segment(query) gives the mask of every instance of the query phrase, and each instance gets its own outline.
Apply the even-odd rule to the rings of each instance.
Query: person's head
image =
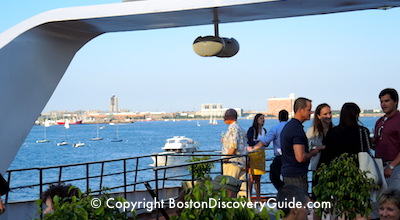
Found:
[[[329,105],[325,103],[321,103],[323,104],[318,105],[314,113],[313,126],[315,135],[316,134],[322,134],[323,132],[323,127],[325,126],[329,126],[327,127],[331,128],[333,127],[332,122],[332,114],[331,109]]]
[[[381,194],[381,195],[378,202],[379,204],[379,209],[380,219],[400,220],[400,191],[396,189],[389,189],[385,191]]]
[[[284,219],[305,220],[307,220],[309,212],[307,205],[310,200],[309,196],[305,190],[297,186],[293,185],[284,185],[279,189],[276,201],[278,205],[278,209],[282,210],[285,214]],[[299,202],[302,204],[301,207],[294,207],[289,205],[290,202],[294,202],[294,204],[298,203]]]
[[[380,92],[379,97],[381,105],[381,107],[383,111],[386,115],[390,115],[396,111],[398,107],[398,98],[399,100],[398,94],[396,90],[392,88],[386,88]]]
[[[288,121],[289,117],[289,114],[287,110],[283,110],[279,111],[278,117],[279,121]]]
[[[228,197],[232,198],[236,198],[237,196],[237,194],[240,190],[240,186],[241,188],[242,181],[239,180],[231,176],[225,175],[217,175],[212,181],[212,183],[214,191],[219,191],[223,189],[224,189],[227,191]]]
[[[265,121],[265,118],[263,114],[256,114],[253,121],[252,127],[256,128],[256,129],[263,126]]]
[[[343,127],[356,126],[358,126],[359,119],[359,115],[361,111],[358,105],[354,103],[350,102],[343,104],[340,114],[340,120],[339,125]]]
[[[295,118],[301,121],[302,122],[309,120],[312,113],[311,109],[312,107],[311,102],[313,102],[309,99],[302,97],[300,97],[295,100],[294,105]]]
[[[238,116],[237,112],[236,110],[231,108],[231,109],[226,110],[225,114],[224,115],[224,120],[225,122],[230,121],[236,121]]]
[[[44,214],[46,214],[52,211],[53,211],[53,200],[54,196],[58,196],[61,198],[70,198],[73,196],[77,196],[78,194],[78,188],[72,187],[73,186],[69,184],[67,185],[59,184],[57,185],[50,185],[48,189],[44,192],[42,194],[42,199],[43,201],[46,205],[46,209],[44,210]]]

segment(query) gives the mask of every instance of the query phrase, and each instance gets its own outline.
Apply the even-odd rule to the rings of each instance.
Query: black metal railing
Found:
[[[159,155],[157,154],[111,160],[54,166],[32,168],[8,170],[6,174],[11,190],[6,196],[5,202],[13,201],[32,200],[39,198],[46,186],[59,183],[71,184],[83,189],[89,190],[93,193],[101,193],[105,185],[110,190],[116,192],[123,192],[125,199],[128,192],[140,189],[145,189],[144,183],[148,182],[152,184],[156,191],[166,187],[169,183],[187,181],[194,181],[194,177],[187,170],[174,173],[168,173],[168,171],[178,168],[183,168],[203,163],[218,163],[210,174],[215,174],[222,173],[222,160],[224,155],[214,153],[217,151],[204,151],[194,153],[179,155]],[[174,165],[168,165],[168,157],[172,156],[176,157],[187,156],[210,156],[212,159],[194,162],[190,162]],[[164,156],[166,166],[158,166],[158,157]],[[275,192],[269,193],[261,192],[261,196],[275,196],[277,191],[271,190]],[[270,186],[274,189],[270,181],[264,181],[260,184]],[[155,167],[149,166],[152,156],[155,160]],[[269,174],[269,166],[266,166],[266,174]],[[21,190],[28,190],[24,193],[20,193]],[[267,159],[267,164],[273,159]],[[238,156],[229,156],[233,158]],[[112,167],[107,169],[108,166]]]

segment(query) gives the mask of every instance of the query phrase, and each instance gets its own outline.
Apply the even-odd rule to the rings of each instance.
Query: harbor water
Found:
[[[68,130],[61,125],[55,125],[45,128],[42,126],[34,126],[14,160],[9,169],[19,169],[91,162],[141,156],[159,152],[164,145],[166,139],[175,136],[185,136],[200,142],[200,150],[221,150],[221,136],[226,130],[228,126],[224,124],[222,120],[218,121],[218,125],[212,125],[208,124],[208,120],[183,120],[179,121],[153,121],[111,125],[107,124],[96,125],[92,124],[71,125]],[[11,179],[11,187],[17,187],[31,181],[33,185],[36,173],[32,173],[18,178]],[[31,195],[27,192],[14,192],[11,201],[17,201],[37,198],[37,195]],[[375,122],[378,118],[372,117],[363,117],[359,119],[369,130],[373,129]],[[277,119],[266,119],[264,127],[268,130],[273,126],[279,123]],[[246,131],[252,125],[252,120],[240,119],[239,123]],[[153,162],[149,157],[140,162],[142,167],[149,167]],[[104,140],[96,141],[89,140],[96,136],[100,126],[99,135]],[[36,143],[36,141],[44,138],[44,132],[49,142],[43,143]],[[267,186],[262,191],[273,192],[275,189],[271,186]],[[79,142],[86,144],[82,147],[74,148],[72,145]],[[113,182],[121,180],[110,179],[104,183],[106,187]],[[80,172],[85,172],[77,168],[72,173],[78,177]],[[117,134],[121,142],[110,142]],[[66,141],[70,144],[62,146],[57,146],[58,142]],[[273,158],[273,151],[267,151],[267,158]],[[304,122],[305,131],[311,124],[311,121]],[[269,181],[268,175],[263,175],[261,181]],[[333,118],[333,124],[338,125],[338,118]],[[141,178],[150,178],[152,177],[141,176]],[[55,179],[59,174],[54,173]],[[113,169],[111,164],[108,169]],[[147,175],[153,175],[150,171]],[[177,172],[185,172],[181,170]]]

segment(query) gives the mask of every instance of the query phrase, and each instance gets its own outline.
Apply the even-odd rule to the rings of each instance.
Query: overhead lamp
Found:
[[[193,43],[193,49],[195,53],[201,56],[206,57],[216,56],[218,57],[225,58],[234,56],[239,50],[239,43],[233,38],[224,38],[219,37],[219,33],[218,24],[219,23],[218,16],[218,9],[214,7],[214,21],[213,19],[214,24],[215,36],[206,36],[202,37],[202,36],[197,37]]]

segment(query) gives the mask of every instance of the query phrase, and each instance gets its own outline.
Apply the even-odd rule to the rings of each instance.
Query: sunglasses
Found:
[[[385,117],[383,120],[383,123],[382,124],[379,128],[377,134],[379,138],[379,140],[382,140],[382,133],[384,126],[385,121],[389,118]]]

